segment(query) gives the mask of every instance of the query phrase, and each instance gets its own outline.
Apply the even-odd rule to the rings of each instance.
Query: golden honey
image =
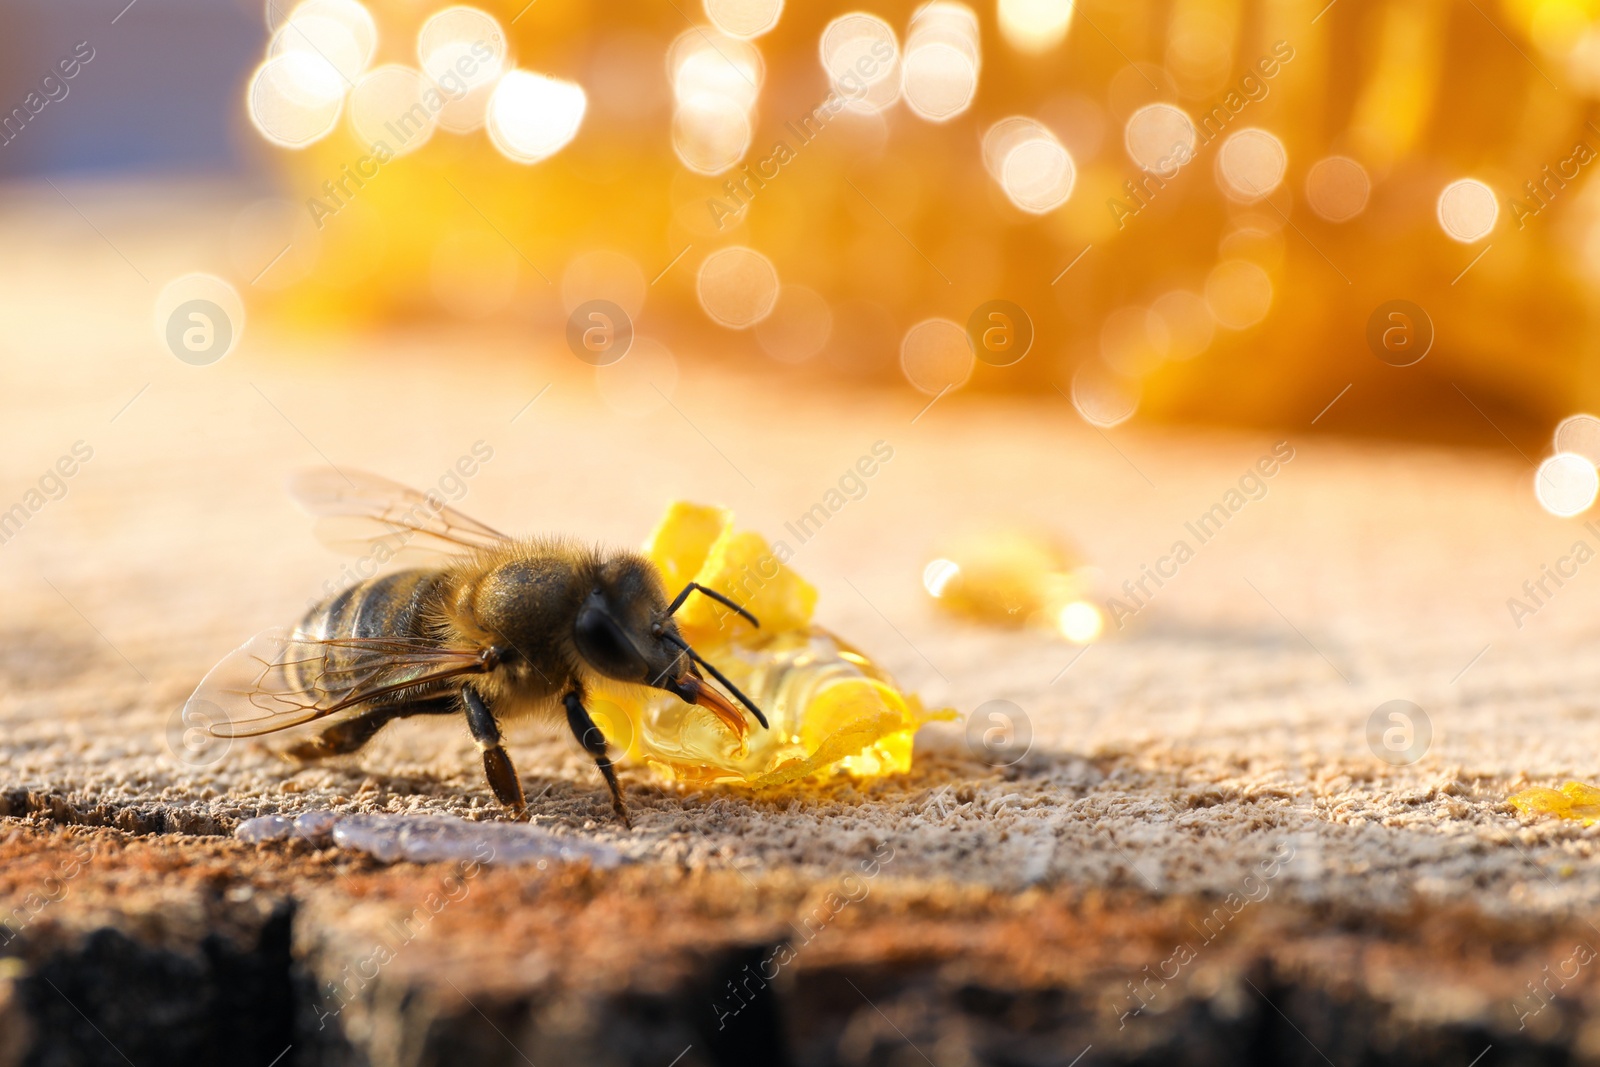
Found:
[[[1551,816],[1561,819],[1577,821],[1586,827],[1600,820],[1600,788],[1575,781],[1568,781],[1559,790],[1546,787],[1531,787],[1508,797],[1508,802],[1522,814],[1530,816]]]
[[[595,700],[597,717],[612,721],[606,735],[628,740],[627,751],[674,780],[699,783],[724,782],[769,786],[842,771],[863,778],[906,772],[911,766],[914,731],[928,720],[951,717],[949,712],[927,712],[916,696],[902,693],[891,676],[855,647],[810,622],[817,598],[816,589],[786,566],[758,533],[736,530],[727,510],[679,502],[672,505],[645,548],[671,589],[695,580],[744,604],[762,623],[757,629],[708,597],[690,597],[676,616],[684,636],[766,712],[771,728],[736,731],[704,708],[652,690],[618,687],[600,689]]]
[[[1093,571],[1074,548],[1048,534],[1016,528],[1005,528],[964,535],[950,540],[923,571],[924,587],[940,608],[970,619],[1006,626],[1038,626],[1053,629],[1075,643],[1085,644],[1098,638],[1103,629],[1103,613],[1090,597]]]

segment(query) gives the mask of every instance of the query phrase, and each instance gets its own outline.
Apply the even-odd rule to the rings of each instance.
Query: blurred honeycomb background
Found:
[[[596,298],[620,305],[638,335],[630,374],[668,374],[679,363],[705,363],[770,379],[890,385],[934,397],[955,388],[1067,397],[1098,427],[1136,420],[1304,427],[1339,391],[1338,431],[1467,441],[1544,440],[1560,418],[1596,402],[1594,294],[1600,283],[1600,198],[1588,175],[1600,138],[1591,103],[1600,90],[1600,4],[1589,0],[1005,0],[800,4],[769,0],[677,0],[616,6],[568,0],[484,0],[469,9],[420,0],[140,0],[113,24],[102,6],[27,0],[9,6],[0,51],[0,109],[23,105],[50,62],[86,38],[98,51],[74,85],[74,123],[39,123],[0,147],[0,175],[219,173],[252,193],[229,224],[230,279],[256,315],[291,330],[391,328],[422,320],[464,320],[558,350],[575,308]],[[1423,310],[1427,357],[1409,367],[1375,356],[1368,327],[1380,306],[1402,299]],[[1032,325],[1028,353],[1015,363],[972,350],[990,301],[1004,301]],[[1012,309],[1005,328],[1028,332]]]

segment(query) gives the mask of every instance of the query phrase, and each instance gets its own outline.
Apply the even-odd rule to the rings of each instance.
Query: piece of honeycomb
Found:
[[[760,619],[758,629],[710,597],[690,596],[675,616],[684,637],[763,709],[771,724],[768,730],[751,727],[741,733],[703,707],[687,704],[670,694],[630,687],[606,687],[595,694],[593,711],[607,735],[672,780],[695,783],[729,782],[764,787],[842,771],[863,778],[906,772],[911,766],[914,732],[926,721],[954,717],[947,711],[929,712],[862,652],[812,622],[817,590],[781,561],[761,535],[736,529],[727,510],[679,501],[671,505],[644,549],[673,591],[693,580],[726,595]]]

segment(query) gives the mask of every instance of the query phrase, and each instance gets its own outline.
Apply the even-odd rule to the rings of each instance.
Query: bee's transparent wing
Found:
[[[295,631],[279,629],[260,633],[220,661],[202,680],[185,705],[185,721],[204,724],[211,734],[221,737],[253,737],[297,726],[376,700],[393,697],[457,677],[485,671],[485,661],[478,651],[447,649],[416,640],[377,638],[314,638]]]
[[[377,475],[352,469],[312,468],[295,473],[290,479],[290,494],[302,507],[317,518],[316,533],[325,545],[355,556],[371,556],[381,564],[408,554],[451,554],[498,547],[512,540],[506,535],[451,508],[435,493],[425,493]]]

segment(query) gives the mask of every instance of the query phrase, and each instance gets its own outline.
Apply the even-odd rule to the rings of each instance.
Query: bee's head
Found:
[[[696,666],[697,656],[680,635],[670,612],[682,601],[668,605],[656,568],[641,556],[619,553],[604,561],[595,571],[595,580],[579,610],[574,627],[574,639],[578,652],[596,672],[620,681],[650,686],[671,692],[687,702],[705,706],[742,734],[745,723],[738,709],[720,692],[707,685]],[[707,667],[749,707],[763,726],[767,725],[763,714],[707,663]]]
[[[576,617],[574,636],[579,653],[597,672],[621,681],[649,685],[657,684],[656,679],[671,680],[682,674],[689,661],[662,636],[668,626],[675,635],[677,629],[670,618],[663,619],[667,603],[654,567],[640,557],[620,554],[606,560],[595,570],[594,581]]]

